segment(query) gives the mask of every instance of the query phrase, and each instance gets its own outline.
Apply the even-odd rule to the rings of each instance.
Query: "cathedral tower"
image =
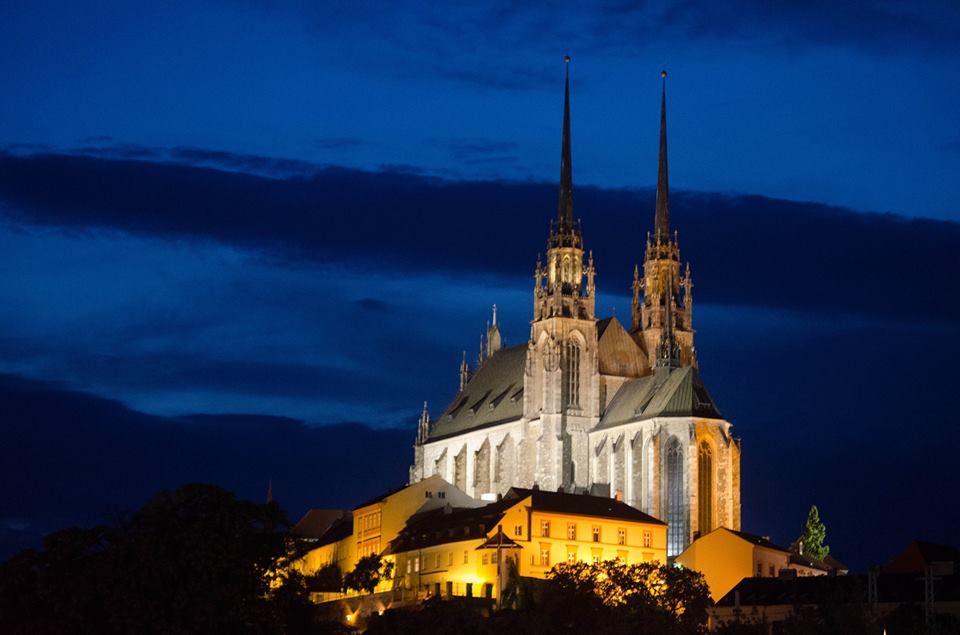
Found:
[[[529,466],[531,480],[546,489],[585,487],[588,483],[587,456],[587,432],[597,422],[600,412],[597,355],[597,323],[595,317],[595,272],[591,253],[584,267],[583,242],[579,223],[574,221],[570,123],[569,68],[570,58],[567,56],[558,211],[557,219],[551,226],[545,264],[538,259],[535,272],[534,309],[524,379],[524,416],[534,425],[537,450],[534,464]]]
[[[669,329],[671,339],[677,347],[680,367],[698,366],[693,342],[692,313],[692,281],[688,262],[681,277],[680,253],[677,233],[670,230],[669,193],[666,126],[666,102],[665,91],[666,71],[663,71],[659,148],[658,174],[654,229],[653,236],[647,235],[642,278],[638,268],[634,269],[632,312],[632,335],[648,357],[650,367],[656,367],[663,329]]]

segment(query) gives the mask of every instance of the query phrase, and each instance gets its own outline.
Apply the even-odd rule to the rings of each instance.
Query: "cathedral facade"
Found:
[[[558,214],[550,229],[545,260],[536,262],[529,342],[503,348],[495,309],[476,367],[469,368],[465,355],[460,368],[460,390],[438,418],[431,420],[425,405],[418,429],[410,475],[411,484],[436,474],[474,497],[491,498],[514,486],[613,496],[668,523],[668,556],[678,555],[694,538],[720,526],[740,529],[740,446],[699,377],[692,321],[693,287],[689,263],[682,269],[677,234],[670,231],[666,127],[665,72],[661,106],[658,180],[653,230],[643,246],[643,267],[634,269],[630,330],[613,317],[598,319],[595,310],[595,271],[592,251],[585,254],[581,227],[574,221],[568,72],[565,87]]]

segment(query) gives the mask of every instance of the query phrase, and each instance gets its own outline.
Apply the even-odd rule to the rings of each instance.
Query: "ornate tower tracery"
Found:
[[[597,354],[597,326],[595,316],[595,269],[591,253],[584,267],[584,250],[580,227],[573,215],[572,157],[570,128],[569,58],[568,56],[565,88],[558,215],[551,227],[545,264],[538,258],[535,272],[534,307],[524,383],[524,417],[538,421],[537,452],[534,480],[543,488],[586,486],[588,481],[587,458],[587,432],[598,420],[600,411]]]
[[[634,270],[632,310],[632,331],[634,338],[647,355],[651,368],[658,366],[658,353],[664,328],[669,329],[671,337],[676,346],[680,366],[698,366],[693,341],[692,315],[693,285],[688,262],[682,276],[678,233],[670,231],[669,193],[666,128],[666,104],[665,89],[666,71],[663,71],[657,188],[654,233],[647,235],[642,277],[638,267]]]

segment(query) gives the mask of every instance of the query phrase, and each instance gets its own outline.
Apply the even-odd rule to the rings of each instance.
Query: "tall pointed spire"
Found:
[[[662,79],[661,117],[660,122],[659,155],[657,191],[656,195],[655,242],[666,242],[670,239],[669,222],[669,197],[666,122],[666,108],[665,85],[667,73],[664,69],[661,73]]]
[[[558,214],[558,232],[563,233],[569,231],[573,228],[573,195],[570,126],[569,73],[569,64],[572,58],[565,56],[566,70],[563,126],[562,139],[562,148]]]

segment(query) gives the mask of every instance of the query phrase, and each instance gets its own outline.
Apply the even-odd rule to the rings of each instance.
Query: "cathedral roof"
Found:
[[[434,441],[477,429],[519,419],[523,413],[523,401],[524,369],[528,345],[524,343],[498,351],[487,358],[431,427],[427,442]]]
[[[600,374],[622,377],[639,377],[647,373],[648,367],[647,357],[621,324],[616,317],[609,317],[597,322],[598,338],[598,365]]]
[[[723,418],[705,387],[696,369],[691,367],[670,370],[661,370],[651,375],[626,381],[613,398],[596,429],[604,429],[626,423],[659,417],[686,417]]]

